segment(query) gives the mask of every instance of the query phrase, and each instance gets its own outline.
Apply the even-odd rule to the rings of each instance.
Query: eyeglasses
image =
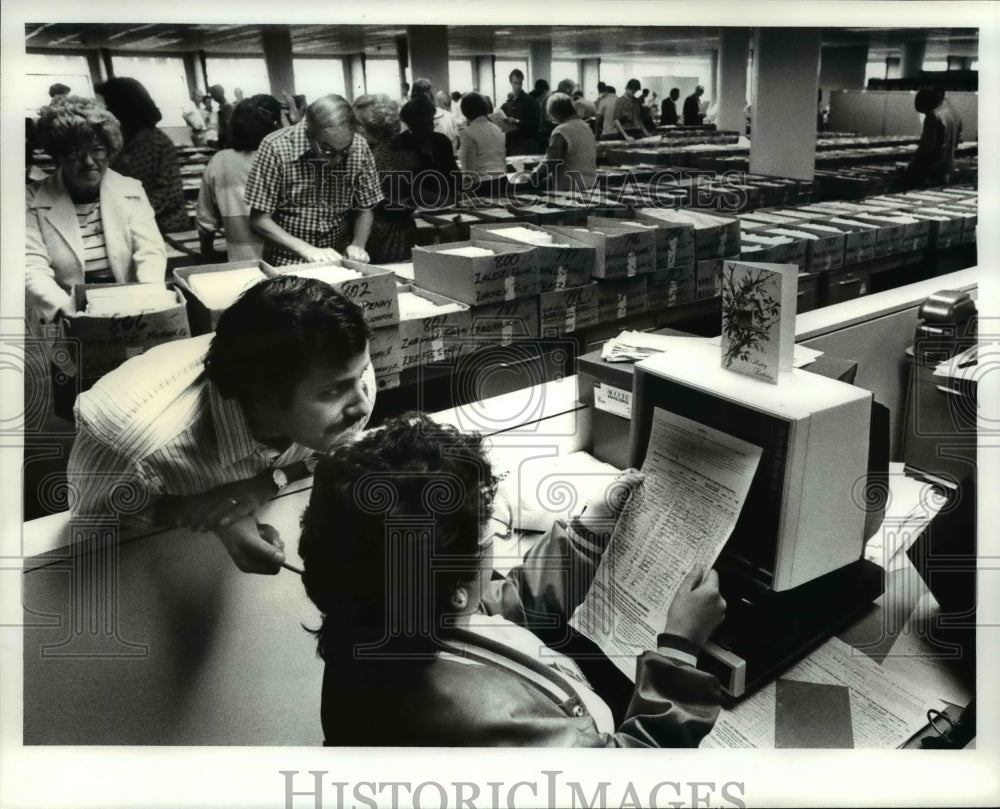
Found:
[[[86,155],[97,161],[105,160],[108,156],[108,149],[104,146],[96,146],[88,148],[71,150],[65,153],[66,157],[74,161],[80,161]]]
[[[318,154],[325,158],[346,158],[351,150],[351,145],[343,149],[334,149],[323,143],[316,141],[314,143],[314,147]]]
[[[489,525],[479,540],[479,547],[484,548],[492,545],[495,540],[499,539],[503,540],[510,539],[513,533],[513,515],[510,503],[504,497],[498,496],[494,499],[493,512],[489,520]]]

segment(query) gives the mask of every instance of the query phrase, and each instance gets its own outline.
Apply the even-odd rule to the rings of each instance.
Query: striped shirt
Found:
[[[268,134],[261,143],[246,182],[245,200],[249,208],[270,214],[276,224],[292,235],[316,247],[344,250],[349,240],[348,213],[353,210],[371,208],[383,198],[374,159],[367,143],[360,135],[355,134],[343,167],[334,171],[325,160],[314,155],[306,133],[305,122]],[[279,266],[303,261],[298,255],[266,243],[263,256],[266,262]]]
[[[76,204],[75,207],[84,249],[84,270],[86,283],[114,283],[116,280],[112,272],[109,261],[101,214],[100,200],[90,203]]]
[[[204,373],[204,362],[212,334],[157,346],[128,361],[100,379],[94,387],[78,396],[76,407],[77,436],[69,460],[70,507],[74,516],[115,516],[149,525],[150,512],[160,494],[187,495],[202,493],[223,484],[249,479],[265,470],[285,466],[313,457],[313,450],[294,443],[282,452],[255,439],[238,400],[222,398]],[[372,399],[376,388],[371,366],[363,379]]]

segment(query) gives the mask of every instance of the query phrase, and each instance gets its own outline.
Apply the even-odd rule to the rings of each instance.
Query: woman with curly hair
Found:
[[[191,229],[190,218],[186,211],[176,147],[167,135],[155,126],[162,118],[162,114],[143,85],[137,79],[115,76],[94,89],[103,98],[108,110],[120,121],[123,140],[123,146],[111,162],[111,168],[126,176],[133,177],[141,182],[156,214],[156,220],[161,233],[169,233]]]
[[[214,257],[213,241],[216,231],[224,229],[229,261],[260,259],[263,252],[263,241],[251,231],[249,222],[250,210],[244,198],[246,184],[257,149],[265,136],[280,128],[282,109],[278,100],[268,94],[260,94],[240,101],[235,107],[229,123],[229,138],[227,147],[216,153],[208,163],[203,174],[197,203],[196,222],[200,237],[202,258],[209,261]]]
[[[165,274],[167,253],[149,201],[140,182],[109,169],[109,164],[122,146],[122,135],[117,119],[93,99],[71,96],[57,96],[50,105],[41,109],[36,129],[39,142],[55,161],[58,169],[49,177],[28,186],[26,203],[26,311],[30,331],[38,337],[51,331],[45,328],[61,316],[74,316],[70,295],[74,284],[92,283],[163,282]],[[69,418],[61,393],[57,385],[57,413]],[[71,374],[73,369],[65,363],[64,371]]]
[[[413,414],[394,418],[319,461],[299,543],[305,591],[323,615],[315,636],[325,665],[320,716],[326,745],[443,746],[694,747],[710,731],[718,713],[721,694],[717,678],[695,666],[700,647],[723,618],[725,607],[714,571],[692,570],[672,602],[656,647],[637,657],[634,692],[620,722],[574,660],[556,649],[566,647],[569,617],[588,591],[626,498],[642,481],[641,474],[628,470],[569,524],[558,520],[505,578],[493,574],[493,539],[511,536],[511,509],[500,507],[496,482],[483,438]]]

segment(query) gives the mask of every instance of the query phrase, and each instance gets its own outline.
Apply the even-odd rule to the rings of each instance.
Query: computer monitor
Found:
[[[683,352],[666,352],[635,365],[633,417],[630,429],[629,465],[640,467],[646,455],[654,410],[659,407],[759,446],[763,453],[737,524],[723,552],[729,561],[775,592],[790,589],[858,560],[862,556],[866,516],[865,492],[868,478],[872,393],[848,384],[796,369],[777,386],[722,369],[718,345],[698,344]]]

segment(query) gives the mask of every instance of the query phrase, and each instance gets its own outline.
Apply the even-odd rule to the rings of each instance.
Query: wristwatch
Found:
[[[289,483],[289,478],[283,469],[275,467],[271,471],[271,478],[276,487],[276,494],[280,493]]]

